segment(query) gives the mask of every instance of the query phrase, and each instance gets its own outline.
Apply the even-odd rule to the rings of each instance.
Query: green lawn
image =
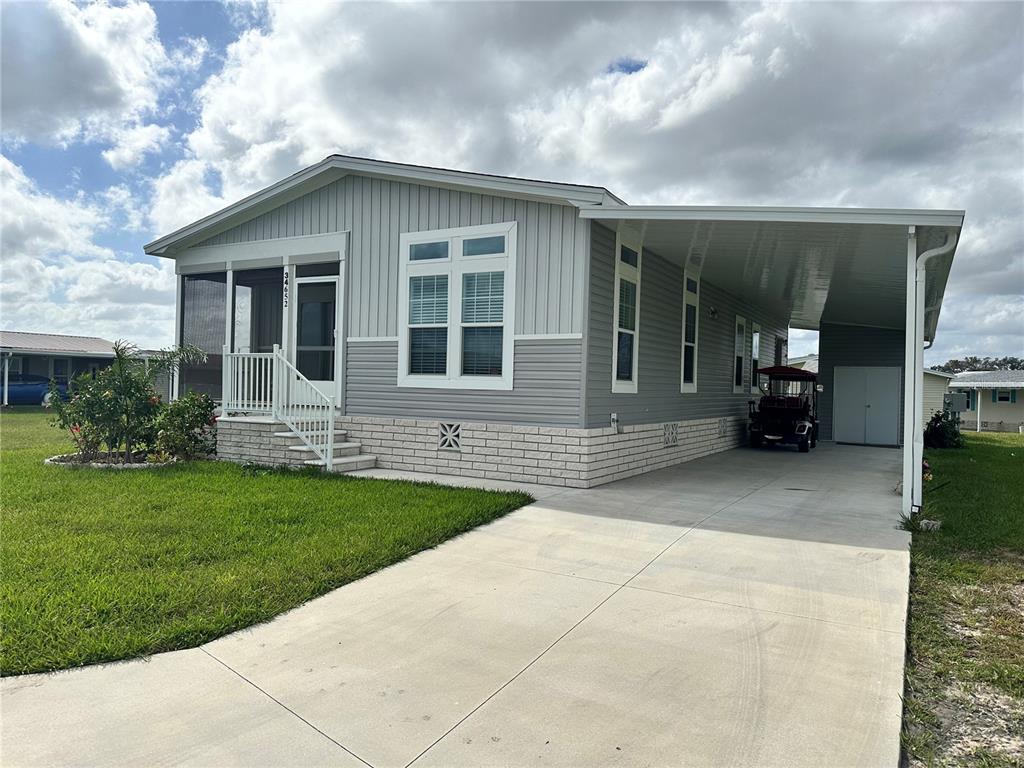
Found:
[[[152,470],[116,471],[44,466],[41,460],[71,447],[40,409],[13,409],[0,415],[0,512],[2,516],[0,603],[0,670],[5,675],[52,670],[194,646],[261,621],[529,503],[527,495],[348,477],[278,471],[250,471],[228,463],[202,462]]]
[[[940,531],[914,533],[911,554],[911,606],[908,636],[907,694],[903,742],[911,764],[939,765],[1016,766],[1024,764],[1024,436],[1018,434],[968,433],[966,449],[932,450],[925,453],[935,476],[926,485],[922,518],[942,521]]]

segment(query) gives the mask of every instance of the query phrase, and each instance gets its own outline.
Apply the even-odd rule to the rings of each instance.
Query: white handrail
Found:
[[[273,395],[272,391],[274,360],[274,353],[232,353],[226,345],[223,352],[223,377],[222,412],[271,413]]]
[[[287,425],[323,463],[329,472],[333,465],[334,433],[334,398],[322,392],[289,362],[277,344],[271,353],[248,353],[230,352],[226,345],[223,352],[222,413],[238,412],[252,414],[267,414]]]
[[[272,416],[284,423],[322,460],[327,471],[331,471],[333,464],[334,432],[334,398],[323,393],[289,362],[276,344],[273,353]]]

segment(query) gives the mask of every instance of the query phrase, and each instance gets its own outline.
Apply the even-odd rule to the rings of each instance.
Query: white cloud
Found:
[[[134,0],[116,5],[100,2],[80,5],[64,0],[40,2],[7,3],[4,7],[0,64],[3,91],[0,100],[5,138],[9,141],[64,145],[78,141],[109,143],[114,145],[102,155],[117,171],[138,163],[145,153],[158,150],[169,138],[169,129],[147,121],[159,113],[161,94],[174,84],[179,73],[195,71],[209,52],[204,38],[186,39],[178,50],[167,52],[158,35],[156,14],[148,4]]]
[[[102,152],[103,157],[114,170],[121,170],[138,165],[146,153],[159,152],[171,137],[171,131],[168,127],[152,124],[137,125],[114,131],[112,137],[114,141],[114,146]]]
[[[40,191],[19,166],[0,155],[0,204],[0,255],[0,309],[5,327],[20,330],[70,333],[128,339],[147,346],[163,346],[173,341],[174,276],[170,262],[136,262],[125,260],[113,250],[97,243],[97,237],[108,227],[141,222],[141,214],[126,187],[112,187],[91,199],[81,194],[66,201]]]

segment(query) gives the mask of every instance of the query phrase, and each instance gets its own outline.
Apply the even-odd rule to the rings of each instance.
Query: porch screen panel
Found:
[[[283,268],[276,268],[234,271],[234,316],[232,349],[237,352],[271,352],[275,344],[282,345],[282,312]]]
[[[226,272],[184,276],[182,283],[182,320],[181,337],[182,343],[198,347],[208,355],[204,363],[182,366],[180,372],[181,392],[194,391],[207,394],[216,399],[221,399],[223,352],[225,340],[226,292]]]

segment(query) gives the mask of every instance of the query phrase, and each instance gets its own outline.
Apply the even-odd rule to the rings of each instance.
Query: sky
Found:
[[[0,3],[0,323],[6,329],[118,337],[152,348],[173,343],[174,284],[172,263],[143,255],[142,245],[333,153],[604,186],[631,203],[963,208],[966,220],[928,365],[967,355],[1024,355],[1024,3],[903,4],[497,3],[380,3],[132,2],[88,4],[56,1]],[[793,331],[790,356],[815,351],[815,333]]]

